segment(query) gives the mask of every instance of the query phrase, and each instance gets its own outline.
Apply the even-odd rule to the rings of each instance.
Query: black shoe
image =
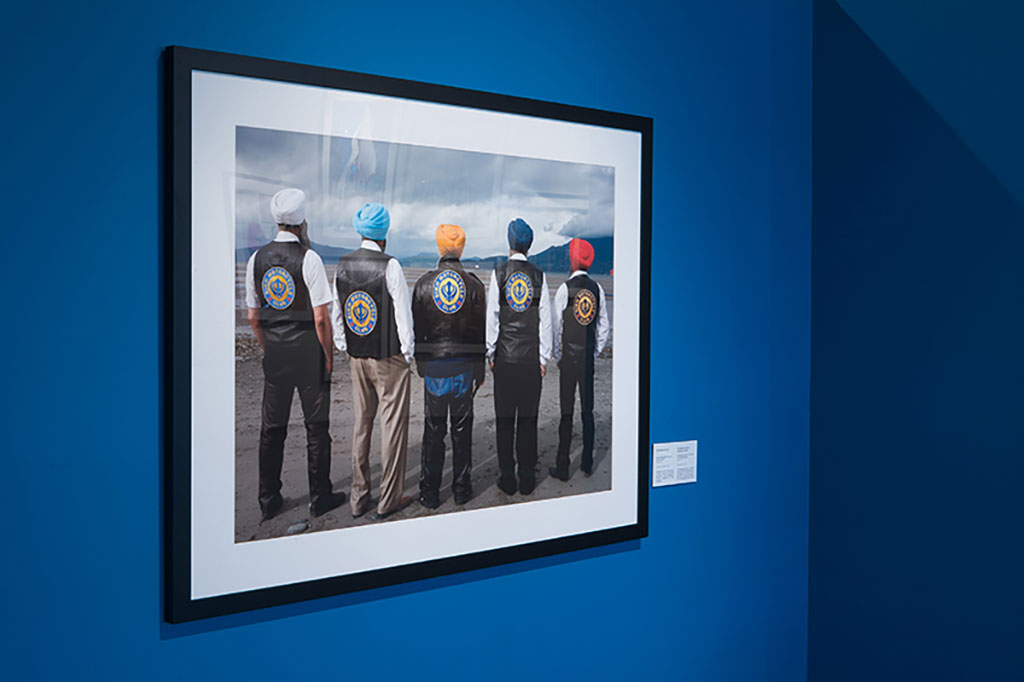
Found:
[[[472,499],[472,490],[468,488],[468,490],[456,492],[453,492],[454,502],[457,505],[464,505]]]
[[[499,479],[497,485],[500,490],[508,495],[512,495],[516,493],[517,489],[516,484],[514,479]]]
[[[267,521],[275,517],[280,511],[283,505],[283,498],[279,493],[267,503],[265,505],[261,503],[262,519],[263,521]]]
[[[569,481],[570,477],[569,473],[567,471],[561,470],[556,467],[549,467],[549,474],[553,477],[561,481],[565,482]]]
[[[344,492],[332,492],[320,497],[313,503],[309,505],[310,512],[313,517],[319,517],[336,508],[345,503],[347,497]]]
[[[525,495],[531,494],[535,488],[536,482],[534,477],[520,479],[518,489],[520,494]]]
[[[440,499],[435,495],[426,495],[421,493],[419,497],[419,502],[421,506],[430,509],[437,509],[441,503]]]
[[[583,473],[585,477],[590,477],[593,473],[593,466],[589,467],[585,467],[581,466],[581,470]]]

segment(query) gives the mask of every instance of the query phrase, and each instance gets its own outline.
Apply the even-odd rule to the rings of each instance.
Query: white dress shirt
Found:
[[[556,292],[554,310],[552,314],[554,331],[554,355],[556,362],[561,360],[563,313],[568,304],[568,288],[567,283],[562,283]],[[599,283],[591,278],[599,289],[599,314],[597,322],[595,350],[594,354],[595,360],[604,349],[610,334],[610,323],[607,311],[605,292]],[[570,279],[582,275],[588,275],[583,269],[572,272]]]
[[[551,356],[552,348],[552,329],[550,296],[547,283],[546,274],[542,273],[542,281],[539,306],[539,357],[541,365],[546,365]],[[486,331],[487,357],[489,361],[493,363],[498,336],[500,317],[500,293],[495,271],[492,272],[486,307]],[[517,252],[510,255],[509,260],[528,261],[527,257],[521,253]]]
[[[410,365],[414,356],[414,341],[411,299],[403,270],[397,259],[392,258],[387,262],[385,277],[387,290],[392,299],[397,333],[400,343],[401,353]],[[334,345],[344,353],[347,349],[345,333],[345,324],[342,311],[343,307],[337,297],[337,286],[331,286],[332,299],[331,314],[334,332]],[[364,239],[359,248],[381,252],[380,248],[376,242]]]
[[[333,288],[329,283],[321,257],[314,250],[308,249],[304,257],[302,271],[304,282],[310,294],[312,308],[331,303],[334,297],[331,292]],[[248,308],[259,309],[261,305],[254,278],[254,264],[256,251],[248,259],[246,270],[246,303]],[[274,242],[300,242],[298,235],[281,229],[275,237]]]

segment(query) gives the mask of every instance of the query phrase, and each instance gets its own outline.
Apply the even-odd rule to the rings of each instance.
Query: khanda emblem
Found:
[[[288,308],[295,298],[295,285],[290,273],[278,265],[267,270],[262,279],[262,289],[264,297],[268,305],[277,310],[282,310]]]
[[[433,286],[433,300],[438,309],[445,314],[453,314],[461,308],[465,300],[466,288],[463,280],[460,274],[453,270],[446,270],[436,275]]]
[[[354,291],[347,297],[344,308],[346,324],[352,332],[360,336],[364,336],[370,333],[374,329],[377,319],[377,310],[374,300],[364,291]]]
[[[508,279],[505,286],[505,294],[507,302],[510,308],[516,312],[523,312],[529,307],[532,300],[533,290],[532,284],[528,274],[521,272],[515,272]]]
[[[595,316],[597,308],[597,303],[594,295],[589,289],[581,289],[574,298],[573,307],[573,313],[576,320],[580,325],[585,326],[589,325],[593,320]]]

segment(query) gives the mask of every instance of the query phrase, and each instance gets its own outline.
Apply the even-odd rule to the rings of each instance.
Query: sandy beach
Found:
[[[473,497],[467,504],[455,507],[451,492],[451,436],[446,436],[446,469],[441,488],[441,507],[432,511],[415,503],[384,521],[369,521],[369,514],[353,519],[348,503],[316,519],[308,513],[305,432],[298,397],[294,398],[289,423],[282,474],[284,506],[278,517],[263,523],[257,499],[258,477],[257,457],[263,382],[260,350],[247,326],[238,322],[236,340],[235,541],[242,542],[375,523],[389,523],[411,518],[507,504],[521,504],[536,500],[608,490],[611,485],[610,451],[611,435],[611,344],[597,361],[595,371],[595,473],[587,478],[579,471],[582,443],[578,396],[576,404],[570,466],[571,478],[567,484],[549,476],[548,467],[553,465],[557,447],[560,412],[558,398],[559,370],[553,361],[543,381],[538,428],[539,453],[536,490],[530,496],[508,495],[498,490],[492,374],[488,370],[487,379],[475,398],[473,440]],[[352,404],[348,357],[336,352],[332,384],[331,417],[332,456],[331,477],[336,491],[350,492],[351,476]],[[413,371],[410,427],[404,493],[417,500],[423,427],[423,379]],[[379,425],[375,429],[371,454],[373,497],[377,497],[380,472]],[[421,271],[406,271],[411,284]],[[552,291],[563,278],[548,283]],[[480,273],[486,284],[491,271]],[[610,298],[610,283],[602,282]]]
[[[434,511],[421,507],[417,502],[383,522],[542,499],[611,489],[610,457],[611,359],[604,356],[597,361],[595,381],[595,473],[588,479],[579,470],[582,441],[577,399],[571,455],[571,479],[567,484],[549,477],[548,468],[554,464],[558,433],[558,367],[552,366],[543,382],[539,426],[538,488],[529,496],[508,495],[498,490],[492,374],[476,395],[473,440],[473,497],[466,505],[455,507],[451,492],[450,435],[446,437],[446,470],[441,489],[442,505]],[[257,456],[263,376],[258,358],[236,360],[236,455],[235,464],[236,542],[276,537],[291,533],[320,531],[370,523],[368,514],[354,520],[347,503],[315,520],[308,512],[305,434],[298,398],[294,399],[286,442],[282,479],[285,502],[282,514],[263,524],[257,500]],[[336,358],[332,380],[331,433],[333,442],[331,476],[335,489],[350,493],[352,418],[348,360]],[[411,406],[410,433],[404,492],[417,499],[423,426],[423,380],[414,373]],[[371,455],[374,495],[376,500],[380,473],[379,431],[375,429]]]

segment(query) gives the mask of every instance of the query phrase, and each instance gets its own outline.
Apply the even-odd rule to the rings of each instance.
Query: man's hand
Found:
[[[265,349],[265,342],[258,309],[250,308],[248,310],[248,320],[254,335],[260,345],[261,349]]]
[[[489,366],[492,372],[493,372],[494,368],[494,363],[493,361],[489,361]]]
[[[540,366],[540,371],[542,378],[546,376],[546,367],[543,363]]]
[[[331,324],[327,304],[318,306],[314,307],[314,324],[317,336],[326,361],[325,367],[328,377],[333,372],[333,354],[334,350]]]

